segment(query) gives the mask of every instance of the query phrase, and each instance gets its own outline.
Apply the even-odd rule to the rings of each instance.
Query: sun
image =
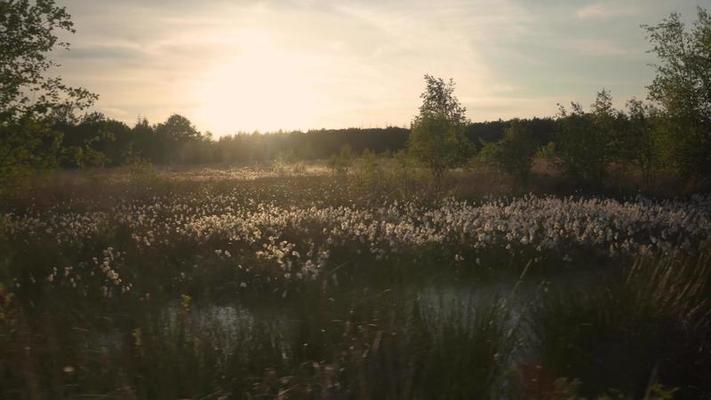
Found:
[[[314,126],[318,107],[317,87],[309,59],[280,45],[269,31],[258,29],[244,29],[238,33],[239,47],[234,53],[223,58],[207,69],[199,81],[197,92],[198,107],[197,118],[204,122],[219,134],[233,133],[237,131],[272,131],[280,129],[301,129]]]

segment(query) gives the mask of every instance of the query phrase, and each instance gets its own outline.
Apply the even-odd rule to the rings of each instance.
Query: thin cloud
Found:
[[[568,48],[582,55],[591,56],[623,56],[635,54],[635,51],[629,50],[609,41],[596,39],[577,39],[569,42]]]
[[[643,73],[649,60],[639,60],[647,47],[638,24],[654,22],[669,14],[666,6],[636,2],[634,6],[600,2],[581,7],[528,0],[349,0],[338,2],[303,0],[238,1],[218,0],[124,0],[64,0],[79,32],[69,37],[73,51],[61,53],[62,75],[71,85],[82,86],[101,94],[97,107],[113,117],[132,124],[139,113],[156,123],[177,112],[185,115],[201,128],[219,135],[242,130],[255,130],[361,126],[408,125],[417,110],[425,72],[456,80],[458,93],[473,120],[551,114],[560,96],[574,96],[590,87],[609,87],[616,93],[638,92],[650,80]],[[679,0],[675,10],[693,14],[696,0]],[[643,9],[646,19],[639,22],[634,8]],[[616,84],[621,76],[629,78],[626,89]]]
[[[576,16],[580,19],[586,20],[587,19],[605,19],[615,17],[630,16],[636,14],[637,10],[629,6],[622,6],[618,4],[604,3],[593,3],[576,10]]]

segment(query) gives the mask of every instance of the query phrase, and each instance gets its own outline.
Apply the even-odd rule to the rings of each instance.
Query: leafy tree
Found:
[[[627,106],[626,124],[622,132],[622,142],[619,147],[621,151],[622,160],[638,167],[642,174],[644,184],[647,186],[651,185],[654,176],[654,172],[658,166],[659,162],[659,143],[657,134],[658,130],[659,112],[656,108],[637,99],[634,98],[628,101]]]
[[[619,149],[624,140],[623,129],[624,114],[613,107],[613,99],[609,91],[604,89],[597,93],[596,99],[591,106],[590,116],[594,127],[600,136],[605,145],[607,152],[607,161],[614,161],[620,159],[620,153]]]
[[[183,142],[200,139],[201,135],[200,133],[186,117],[177,114],[173,114],[163,123],[157,125],[155,131],[157,135],[164,137],[176,142]]]
[[[516,178],[521,184],[526,185],[528,182],[534,157],[539,146],[537,142],[534,138],[531,131],[518,120],[512,120],[510,125],[505,131],[504,137],[500,141],[485,144],[480,154],[483,159],[508,174]]]
[[[667,114],[665,146],[664,160],[684,176],[698,176],[711,168],[711,15],[704,8],[698,8],[698,19],[688,31],[680,19],[679,14],[674,13],[657,25],[651,26],[643,25],[653,46],[651,51],[658,56],[659,62],[655,67],[657,75],[649,87],[649,98],[658,103]]]
[[[186,117],[177,114],[173,114],[164,122],[157,125],[154,130],[160,145],[155,155],[160,163],[180,161],[180,158],[185,158],[185,152],[189,142],[198,142],[201,138],[201,134]]]
[[[0,179],[25,168],[40,167],[54,165],[62,136],[50,129],[51,123],[57,120],[70,120],[75,118],[74,112],[90,106],[97,96],[84,89],[68,87],[59,77],[47,78],[47,72],[58,64],[48,57],[56,49],[68,49],[69,44],[58,40],[58,31],[74,32],[73,24],[69,15],[64,7],[57,6],[53,0],[6,0],[0,2]]]
[[[598,93],[595,102],[591,105],[591,113],[586,113],[579,103],[571,103],[572,108],[570,112],[560,105],[559,118],[559,129],[556,141],[556,149],[559,163],[567,175],[577,180],[584,185],[597,186],[601,184],[606,172],[609,162],[617,155],[616,142],[620,140],[616,136],[616,125],[619,118],[619,112],[612,107],[612,98],[607,90],[603,90]]]
[[[130,143],[130,147],[124,150],[125,158],[124,156],[125,164],[147,163],[154,160],[153,154],[161,150],[154,145],[156,135],[149,121],[144,117],[139,117],[136,122],[136,123],[130,130],[130,135],[131,139]]]
[[[425,74],[426,88],[421,97],[423,101],[418,114],[412,123],[411,134],[408,145],[409,152],[413,157],[427,166],[436,178],[440,178],[447,169],[463,164],[471,154],[471,144],[464,135],[464,130],[468,121],[465,115],[466,110],[454,95],[454,81],[448,81]]]

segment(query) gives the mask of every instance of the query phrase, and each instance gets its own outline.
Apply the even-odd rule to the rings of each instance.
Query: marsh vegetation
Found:
[[[646,394],[701,398],[710,391],[706,377],[710,370],[709,242],[711,200],[702,196],[676,200],[530,195],[481,196],[467,188],[487,176],[461,172],[432,194],[426,182],[402,180],[396,172],[357,161],[344,173],[313,165],[276,172],[272,169],[134,172],[110,171],[64,176],[59,189],[47,184],[18,193],[1,216],[2,276],[1,384],[4,398],[306,398],[499,398],[642,397]]]

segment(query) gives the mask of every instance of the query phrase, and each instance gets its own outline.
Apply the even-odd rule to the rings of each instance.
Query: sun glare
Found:
[[[234,133],[235,126],[244,131],[265,131],[311,127],[316,123],[317,97],[317,90],[309,64],[310,60],[281,46],[269,31],[258,29],[244,29],[237,34],[238,44],[237,50],[207,69],[197,88],[197,97],[199,104],[197,117],[219,133]]]

